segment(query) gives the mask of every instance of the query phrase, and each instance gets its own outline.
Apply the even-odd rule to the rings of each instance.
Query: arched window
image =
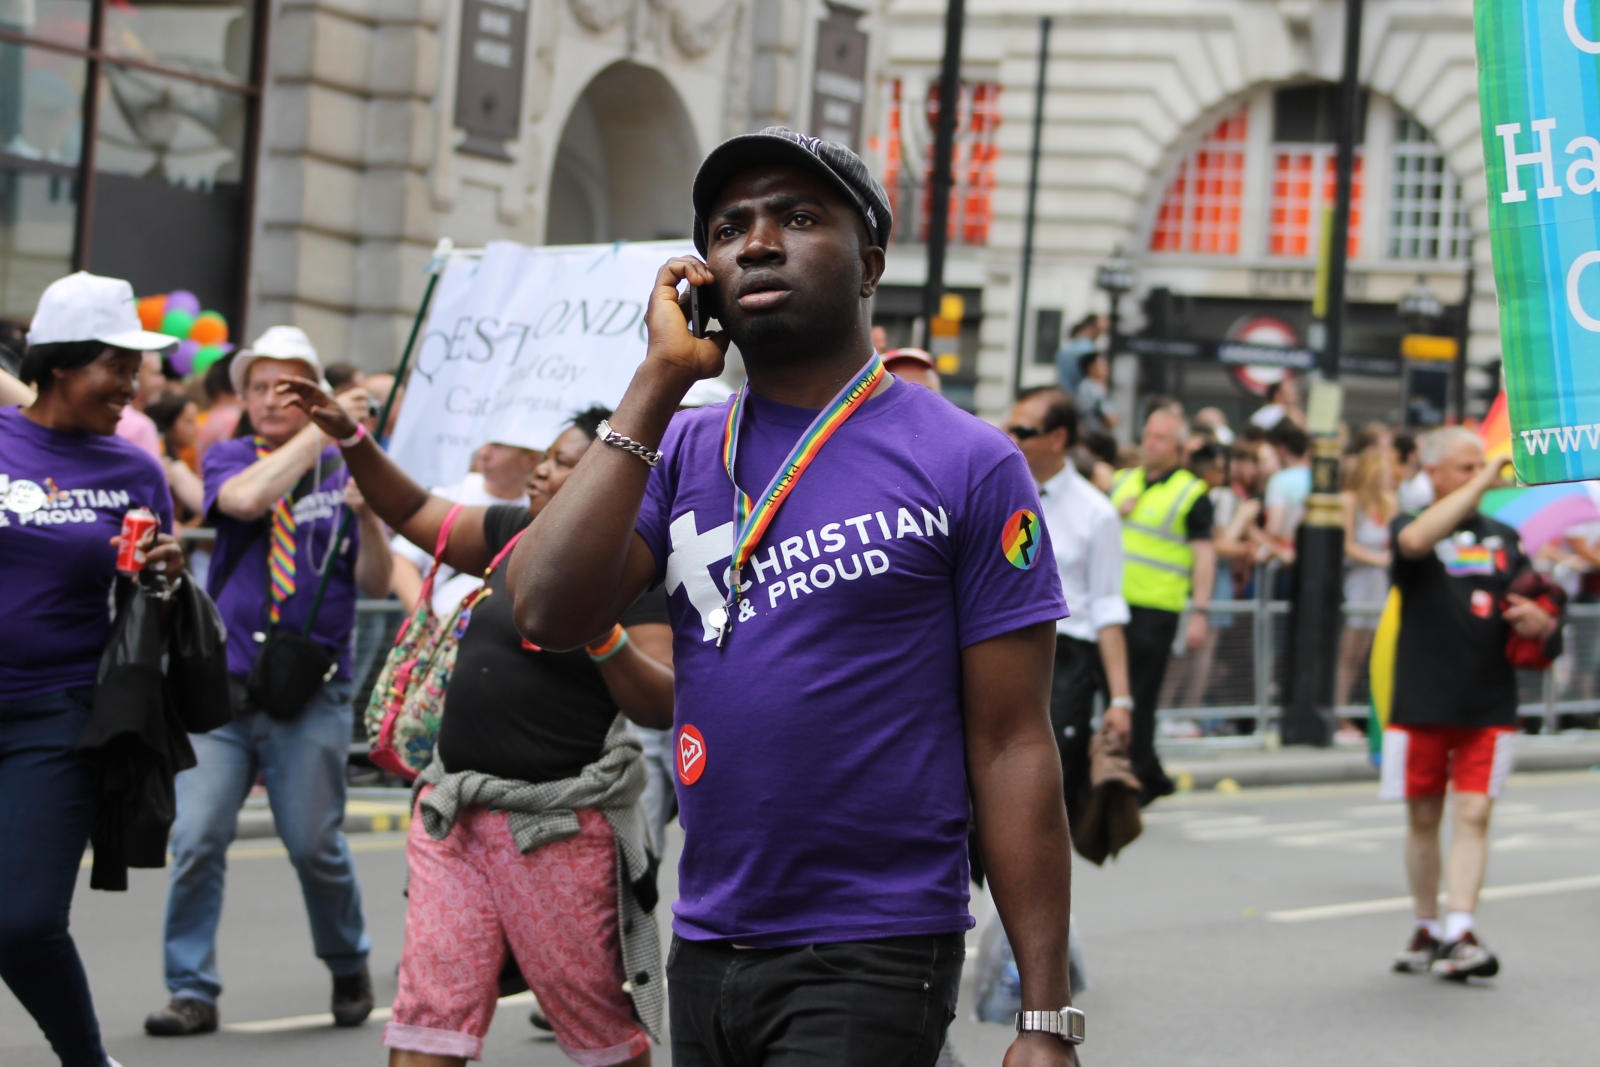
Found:
[[[1414,117],[1396,107],[1391,154],[1391,188],[1387,255],[1398,259],[1453,260],[1470,258],[1470,220],[1463,199],[1461,182],[1451,173],[1441,150],[1431,133]]]
[[[1149,246],[1152,252],[1236,255],[1240,250],[1240,235],[1244,196],[1248,110],[1247,106],[1222,119],[1183,162],[1169,184],[1158,211]]]

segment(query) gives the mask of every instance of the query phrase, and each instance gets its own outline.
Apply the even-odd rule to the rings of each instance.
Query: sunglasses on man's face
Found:
[[[1006,432],[1018,441],[1025,441],[1042,435],[1046,432],[1042,428],[1018,425],[1014,425],[1006,427]]]

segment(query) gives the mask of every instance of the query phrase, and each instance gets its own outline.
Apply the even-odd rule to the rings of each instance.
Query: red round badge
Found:
[[[696,727],[686,724],[680,730],[677,742],[677,767],[680,780],[684,785],[693,785],[701,778],[706,765],[706,745],[703,737]]]

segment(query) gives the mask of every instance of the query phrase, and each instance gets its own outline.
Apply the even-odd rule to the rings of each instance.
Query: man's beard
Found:
[[[734,331],[730,331],[736,344],[740,347],[741,351],[756,350],[766,347],[784,347],[798,339],[800,332],[798,325],[783,315],[751,317]]]

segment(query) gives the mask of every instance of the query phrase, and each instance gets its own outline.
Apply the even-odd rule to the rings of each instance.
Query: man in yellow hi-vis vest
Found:
[[[1182,419],[1169,408],[1157,408],[1147,417],[1142,440],[1143,466],[1118,472],[1110,495],[1123,520],[1124,577],[1122,591],[1131,613],[1125,629],[1129,673],[1134,703],[1130,752],[1134,770],[1142,783],[1141,803],[1173,793],[1175,786],[1160,764],[1154,748],[1156,705],[1181,616],[1192,595],[1185,644],[1197,650],[1206,640],[1209,606],[1215,578],[1215,557],[1212,540],[1213,511],[1205,482],[1181,466],[1187,429]]]

